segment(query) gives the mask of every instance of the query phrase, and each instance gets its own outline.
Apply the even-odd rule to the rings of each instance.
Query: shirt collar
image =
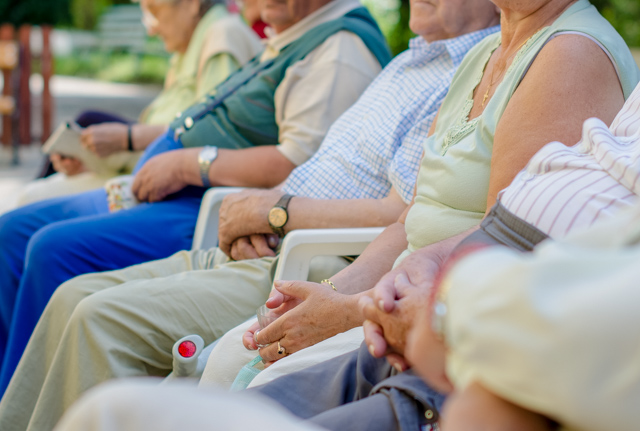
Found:
[[[440,55],[446,51],[455,65],[459,65],[469,49],[486,37],[499,31],[501,27],[498,25],[453,38],[428,42],[424,38],[420,37],[413,38],[409,43],[410,50],[412,51],[414,59],[419,58],[423,59],[427,57],[431,58]]]
[[[262,56],[262,61],[277,57],[282,49],[299,38],[310,30],[320,25],[339,18],[351,11],[362,6],[359,0],[334,0],[324,6],[303,19],[291,27],[279,34],[269,35],[265,50]]]

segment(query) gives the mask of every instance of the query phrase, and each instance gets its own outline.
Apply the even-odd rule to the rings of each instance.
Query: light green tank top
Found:
[[[473,92],[481,80],[486,65],[493,52],[500,44],[500,34],[489,36],[472,49],[463,61],[453,79],[450,91],[442,105],[434,135],[427,139],[424,145],[424,156],[419,170],[415,203],[406,219],[406,230],[409,248],[398,260],[415,250],[466,231],[479,223],[486,211],[493,140],[497,125],[510,99],[536,56],[553,35],[562,32],[576,32],[585,34],[599,43],[614,62],[626,99],[631,93],[640,79],[640,73],[624,41],[610,25],[587,0],[579,0],[570,7],[551,25],[542,29],[527,42],[515,56],[511,66],[481,115],[468,122],[468,117],[473,105]]]

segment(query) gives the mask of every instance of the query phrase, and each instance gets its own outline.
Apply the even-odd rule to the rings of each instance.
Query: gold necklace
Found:
[[[489,85],[483,97],[481,107],[484,108],[488,98],[491,90],[496,81],[494,81],[494,76],[496,69],[495,67],[493,68],[490,80]],[[521,50],[524,45],[526,45],[533,36],[533,35],[528,38],[505,60],[504,65],[501,69],[499,77],[503,73],[507,66],[507,64],[512,57]]]

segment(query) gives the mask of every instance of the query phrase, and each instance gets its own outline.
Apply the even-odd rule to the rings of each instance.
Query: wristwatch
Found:
[[[438,286],[438,290],[434,299],[432,311],[431,322],[432,329],[438,339],[442,341],[445,339],[446,333],[446,322],[448,310],[447,299],[451,284],[450,280],[446,279]]]
[[[284,227],[288,221],[288,210],[287,212],[288,205],[293,196],[288,194],[284,194],[272,209],[269,212],[268,217],[268,221],[270,226],[274,233],[278,235],[280,238],[284,237]]]
[[[201,179],[202,179],[203,187],[207,188],[211,187],[211,183],[209,177],[209,173],[210,167],[213,161],[217,158],[218,154],[218,148],[211,146],[205,146],[199,154],[198,159],[199,168]]]

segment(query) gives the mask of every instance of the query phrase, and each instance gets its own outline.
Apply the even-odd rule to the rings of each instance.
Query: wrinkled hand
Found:
[[[81,143],[84,147],[101,157],[106,157],[117,152],[126,151],[128,144],[127,137],[128,125],[120,123],[102,123],[85,128],[82,132],[80,137]]]
[[[219,214],[219,248],[228,255],[230,255],[232,246],[237,239],[255,234],[271,234],[272,231],[268,223],[268,214],[270,210],[278,201],[283,194],[280,189],[268,190],[249,189],[236,193],[227,195],[222,202]]]
[[[163,200],[166,197],[183,189],[188,183],[183,179],[182,170],[183,165],[182,160],[184,156],[183,150],[173,150],[155,156],[146,162],[136,175],[132,188],[133,193],[140,202],[155,202]]]
[[[399,274],[395,280],[395,287],[398,297],[392,311],[388,313],[382,310],[376,305],[371,297],[363,296],[360,300],[361,312],[365,319],[364,326],[365,339],[371,354],[375,357],[386,356],[388,361],[400,371],[406,370],[408,365],[404,358],[409,332],[417,317],[426,307],[430,290],[412,285],[404,274]]]
[[[55,171],[64,174],[68,176],[72,176],[77,175],[86,171],[86,169],[83,164],[80,160],[73,157],[66,156],[59,154],[55,153],[50,155],[50,160]]]
[[[299,305],[303,301],[298,298],[283,294],[274,288],[270,294],[266,304],[273,314],[280,316]],[[256,322],[243,334],[243,343],[246,349],[251,350],[256,350],[260,347],[255,341],[255,337],[261,326]]]
[[[404,356],[409,331],[419,313],[427,308],[428,297],[439,269],[446,257],[435,248],[429,249],[425,248],[411,254],[396,268],[385,275],[368,295],[360,298],[359,304],[365,321],[364,325],[365,339],[371,353],[375,357],[385,356],[394,367],[403,370],[409,368]]]
[[[237,239],[231,246],[230,256],[232,259],[237,261],[251,259],[255,259],[263,257],[275,257],[275,250],[279,243],[279,237],[274,234],[266,235],[260,234],[256,234],[248,237],[242,237]]]
[[[277,341],[286,349],[286,354],[291,354],[355,327],[361,324],[361,318],[351,311],[356,304],[352,296],[344,295],[334,291],[328,286],[311,282],[291,281],[274,283],[274,288],[283,296],[277,295],[272,296],[266,304],[270,308],[282,307],[278,312],[289,309],[283,315],[259,332],[254,342],[263,345],[270,345],[259,350],[260,354],[267,365],[285,356],[277,353],[278,348]]]

